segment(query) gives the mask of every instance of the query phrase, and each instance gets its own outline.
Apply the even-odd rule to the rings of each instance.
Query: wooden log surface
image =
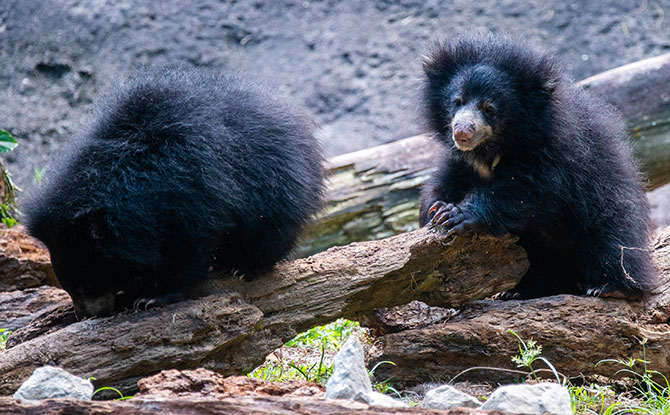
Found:
[[[10,397],[0,397],[0,406],[2,413],[17,415],[49,415],[62,414],[95,415],[99,414],[112,415],[150,415],[161,414],[202,415],[237,414],[242,415],[265,415],[269,414],[284,415],[373,415],[399,415],[403,414],[422,415],[504,415],[508,413],[498,411],[487,411],[475,409],[461,408],[450,410],[434,410],[417,407],[407,408],[382,408],[352,401],[321,398],[252,397],[213,399],[178,400],[134,399],[123,401],[82,401],[71,399],[55,399],[43,401],[36,404],[23,404]]]
[[[525,253],[510,237],[499,239],[488,236],[462,236],[446,248],[438,235],[422,229],[417,231],[378,241],[350,244],[307,258],[279,264],[274,271],[247,283],[233,278],[224,278],[203,288],[207,293],[215,289],[225,292],[142,312],[128,312],[105,318],[92,318],[40,335],[32,331],[29,340],[16,344],[11,339],[32,327],[19,330],[10,336],[7,343],[13,346],[0,353],[0,395],[12,394],[35,368],[47,364],[56,365],[82,377],[96,377],[96,386],[113,386],[131,394],[139,378],[170,368],[184,369],[203,367],[225,374],[245,373],[263,361],[265,356],[301,331],[340,317],[357,318],[371,314],[375,308],[394,306],[418,299],[430,304],[449,307],[462,305],[472,299],[483,298],[514,287],[529,266]]]
[[[0,240],[0,291],[10,291],[42,286],[42,285],[59,286],[51,266],[48,252],[40,242],[26,234],[21,226],[16,226],[11,228],[1,225]]]
[[[69,297],[67,293],[61,289],[49,286],[43,286],[24,290],[0,291],[0,327],[12,331],[25,326],[32,320],[38,317],[53,306],[69,301]]]
[[[337,245],[345,245],[351,242],[378,239],[416,229],[418,225],[419,191],[434,169],[434,157],[441,152],[440,144],[425,134],[387,144],[331,158],[328,162],[329,180],[326,209],[306,232],[298,254],[303,257]],[[611,70],[582,81],[580,85],[603,97],[609,103],[621,110],[628,125],[635,154],[643,172],[647,178],[649,191],[670,181],[670,82],[670,53]]]
[[[626,65],[593,76],[582,81],[580,85],[603,98],[622,113],[628,125],[636,158],[648,180],[648,189],[654,189],[670,181],[670,54],[666,54]]]
[[[380,365],[377,370],[381,378],[392,378],[393,384],[406,385],[425,382],[429,379],[448,380],[467,369],[481,367],[517,369],[509,358],[518,353],[518,339],[508,331],[512,330],[525,340],[534,339],[543,347],[542,354],[560,371],[569,376],[600,374],[613,377],[623,366],[610,363],[596,364],[603,359],[616,359],[643,358],[643,348],[639,341],[646,339],[646,359],[651,369],[670,375],[670,331],[668,307],[670,291],[670,226],[661,233],[654,247],[654,258],[660,270],[659,285],[645,301],[631,302],[620,300],[564,295],[521,301],[501,301],[485,300],[472,302],[461,309],[460,313],[445,322],[383,335],[378,339],[382,345],[382,352],[377,361],[393,361],[395,365]],[[519,375],[490,370],[479,370],[466,373],[461,379],[475,378],[510,382]],[[539,361],[535,368],[543,367]]]

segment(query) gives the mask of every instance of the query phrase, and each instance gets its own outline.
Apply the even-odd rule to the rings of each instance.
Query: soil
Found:
[[[33,183],[34,169],[44,169],[49,158],[82,129],[94,99],[116,78],[122,77],[143,65],[184,65],[238,71],[255,78],[266,79],[272,87],[308,109],[322,126],[321,137],[328,155],[344,153],[417,134],[423,130],[416,114],[416,83],[420,73],[421,55],[434,39],[469,32],[509,33],[557,55],[576,80],[627,63],[670,51],[670,4],[665,0],[614,0],[606,2],[564,1],[458,0],[447,2],[436,0],[316,1],[302,0],[254,1],[232,1],[204,0],[193,2],[166,0],[159,2],[123,0],[69,0],[39,1],[3,0],[0,11],[0,127],[9,130],[22,144],[5,157],[18,184],[27,188]]]
[[[293,380],[285,382],[270,382],[244,376],[225,377],[206,369],[200,368],[193,370],[167,370],[153,376],[141,379],[138,383],[140,391],[136,396],[145,398],[149,396],[155,398],[161,397],[170,399],[181,398],[191,398],[195,397],[220,399],[241,396],[291,396],[295,397],[322,396],[326,390],[323,386],[299,380]]]

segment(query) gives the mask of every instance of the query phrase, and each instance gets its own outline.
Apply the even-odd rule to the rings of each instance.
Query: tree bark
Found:
[[[0,327],[12,331],[25,326],[32,320],[42,315],[45,311],[56,305],[69,302],[70,298],[66,292],[56,287],[42,286],[42,287],[11,291],[0,291]]]
[[[15,226],[9,229],[4,225],[0,225],[0,291],[10,291],[42,286],[42,285],[59,286],[50,264],[50,258],[48,252],[40,242],[26,234],[22,226]]]
[[[429,379],[448,380],[467,369],[477,367],[516,369],[510,357],[518,353],[518,340],[509,330],[514,330],[523,340],[535,339],[542,347],[542,354],[561,372],[570,376],[597,374],[612,377],[624,366],[619,364],[607,363],[597,364],[604,359],[645,358],[652,369],[666,374],[670,373],[670,331],[668,307],[670,297],[670,227],[663,231],[655,245],[654,256],[660,271],[659,285],[644,301],[632,302],[620,300],[563,295],[523,301],[504,301],[484,300],[470,303],[449,321],[381,336],[382,352],[377,361],[392,361],[396,365],[380,365],[377,370],[381,378],[392,378],[394,384],[405,385],[425,382]],[[475,378],[507,382],[518,378],[518,374],[482,369],[464,374],[461,379]],[[534,368],[547,368],[538,361]],[[644,351],[640,342],[647,339]]]
[[[374,240],[416,229],[418,225],[419,191],[434,169],[435,162],[434,157],[441,152],[440,144],[426,135],[414,137],[336,157],[329,160],[330,180],[327,196],[327,207],[314,224],[308,228],[298,254],[303,257],[337,245],[345,245],[353,241]],[[652,190],[670,181],[670,72],[670,53],[607,71],[583,81],[579,84],[599,95],[622,112],[629,128],[635,155],[648,181],[648,189]]]
[[[390,408],[372,407],[366,404],[351,401],[320,398],[253,397],[228,398],[217,400],[209,399],[145,400],[139,398],[123,401],[81,401],[70,399],[47,400],[36,404],[22,404],[12,398],[0,396],[0,406],[5,413],[19,415],[46,415],[65,414],[92,415],[96,414],[115,415],[153,415],[157,413],[191,415],[238,414],[242,415],[261,414],[290,415],[350,415],[354,413],[358,415],[399,415],[403,414],[422,415],[504,415],[508,413],[497,411],[487,411],[475,409],[461,408],[450,410],[434,410],[417,407],[407,408]]]
[[[635,155],[648,180],[649,191],[670,182],[670,88],[670,53],[644,60],[613,69],[583,80],[580,84],[585,88],[602,97],[621,112],[628,125]]]
[[[165,369],[209,368],[223,374],[237,374],[247,372],[264,360],[265,356],[305,329],[343,317],[356,319],[371,316],[374,308],[394,306],[418,299],[430,304],[451,307],[460,306],[472,299],[483,298],[515,286],[529,266],[524,251],[509,237],[498,239],[488,236],[462,236],[445,248],[440,236],[423,229],[379,241],[350,244],[307,258],[279,264],[274,271],[247,283],[233,278],[224,278],[202,288],[205,293],[215,289],[225,292],[138,313],[127,312],[106,318],[93,318],[72,324],[38,336],[32,326],[17,331],[7,340],[11,347],[0,354],[0,395],[13,393],[35,368],[47,364],[56,365],[85,378],[96,377],[95,386],[114,386],[127,393],[135,391],[137,379]],[[11,341],[14,336],[31,339],[21,343]],[[48,324],[34,322],[44,330],[50,329]]]

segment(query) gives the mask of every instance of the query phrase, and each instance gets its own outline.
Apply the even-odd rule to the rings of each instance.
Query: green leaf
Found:
[[[10,133],[0,128],[0,152],[8,152],[14,149],[18,144],[16,140],[12,137]]]

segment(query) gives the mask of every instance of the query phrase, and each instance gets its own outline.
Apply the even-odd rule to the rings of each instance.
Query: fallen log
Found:
[[[646,174],[649,190],[654,189],[670,181],[670,91],[667,86],[670,82],[670,53],[626,65],[593,76],[584,80],[580,83],[583,87],[602,97],[621,112],[628,125],[636,158],[640,164],[641,170]]]
[[[429,379],[448,380],[465,370],[476,367],[517,369],[511,360],[511,356],[518,354],[518,340],[508,330],[512,330],[525,340],[534,339],[542,346],[542,354],[561,372],[569,376],[597,374],[612,377],[624,366],[610,363],[596,364],[603,359],[645,358],[652,369],[670,375],[670,330],[668,309],[670,272],[670,226],[662,232],[654,247],[654,256],[660,270],[659,285],[644,302],[628,302],[620,300],[563,295],[524,301],[475,301],[462,308],[459,314],[445,322],[383,335],[378,339],[382,345],[382,352],[377,361],[392,361],[396,365],[380,365],[377,370],[381,378],[392,378],[395,384],[408,385],[425,382]],[[518,374],[484,369],[465,373],[460,379],[484,379],[508,382],[518,378]],[[643,356],[642,339],[647,339]]]
[[[429,304],[450,307],[461,306],[472,299],[483,298],[514,287],[529,266],[524,252],[511,237],[497,239],[490,236],[460,237],[446,248],[438,235],[422,229],[417,231],[378,241],[352,244],[309,257],[279,264],[274,271],[248,283],[228,277],[216,282],[216,289],[226,292],[137,313],[127,312],[112,317],[87,319],[36,337],[34,332],[22,343],[12,342],[12,337],[32,327],[16,331],[7,341],[12,346],[0,354],[0,395],[12,394],[35,368],[47,364],[59,366],[78,376],[96,378],[96,386],[114,386],[126,393],[133,393],[138,379],[165,369],[209,368],[225,375],[244,373],[254,368],[272,351],[305,329],[343,317],[355,319],[371,315],[375,308],[395,306],[419,299]],[[202,288],[210,294],[214,286]]]
[[[372,407],[366,404],[344,400],[335,400],[323,398],[259,397],[246,397],[215,399],[180,399],[176,400],[134,399],[123,401],[81,401],[70,399],[47,400],[34,404],[23,404],[12,398],[0,396],[0,406],[6,414],[26,415],[74,414],[83,415],[103,414],[108,415],[153,415],[157,413],[191,415],[237,414],[244,415],[259,414],[294,415],[350,415],[354,413],[362,415],[398,415],[402,414],[423,415],[505,415],[506,413],[498,411],[485,411],[476,409],[460,408],[449,410],[435,410],[416,407],[408,408],[390,408]]]
[[[12,331],[25,326],[32,320],[38,317],[53,306],[70,301],[69,297],[66,292],[59,288],[48,286],[42,286],[42,287],[3,292],[0,291],[0,328],[8,329]]]
[[[28,236],[22,226],[15,226],[9,229],[4,225],[0,225],[0,291],[11,291],[47,285],[60,287],[51,267],[49,254],[45,247],[37,240]]]
[[[434,156],[440,152],[440,145],[425,134],[332,158],[328,162],[330,181],[327,196],[327,207],[314,224],[308,228],[299,251],[301,257],[338,245],[345,245],[351,242],[378,239],[413,230],[418,227],[419,191],[434,169]],[[670,92],[667,87],[670,83],[670,53],[608,71],[582,81],[580,85],[603,97],[607,102],[621,110],[627,123],[636,157],[648,181],[648,189],[652,190],[670,181]]]

